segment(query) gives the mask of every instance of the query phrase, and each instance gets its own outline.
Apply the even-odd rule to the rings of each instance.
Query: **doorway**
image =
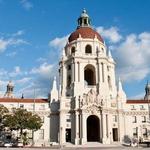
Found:
[[[114,128],[112,129],[113,133],[113,141],[118,141],[118,128]]]
[[[88,117],[87,120],[87,141],[90,142],[100,141],[100,127],[99,118],[97,116],[93,115],[92,115]]]
[[[71,142],[71,129],[66,129],[66,142]]]

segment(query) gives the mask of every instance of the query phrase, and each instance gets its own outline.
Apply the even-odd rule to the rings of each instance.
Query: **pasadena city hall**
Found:
[[[122,87],[121,79],[115,79],[115,67],[116,63],[113,58],[104,41],[100,34],[94,30],[91,24],[91,20],[85,9],[83,10],[77,21],[78,25],[75,31],[71,33],[63,50],[63,55],[59,62],[59,91],[57,88],[56,78],[54,78],[52,89],[50,95],[47,99],[21,98],[16,98],[13,94],[14,86],[12,82],[8,82],[6,93],[0,97],[0,103],[7,107],[10,111],[12,107],[24,108],[30,111],[34,111],[36,113],[42,118],[43,124],[40,130],[36,131],[34,134],[34,141],[35,145],[63,144],[65,145],[69,143],[77,145],[83,145],[88,143],[86,142],[98,142],[104,144],[110,144],[114,142],[119,142],[121,143],[125,136],[139,138],[147,138],[148,136],[149,105],[150,91],[150,86],[147,82],[145,89],[145,97],[142,99],[130,100],[126,98],[126,95]],[[28,135],[30,139],[32,133],[28,130]]]

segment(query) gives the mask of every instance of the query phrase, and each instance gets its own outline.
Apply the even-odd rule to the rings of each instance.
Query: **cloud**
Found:
[[[20,36],[24,34],[26,32],[24,30],[20,30],[15,33],[11,35],[13,36]]]
[[[113,27],[107,28],[107,29],[101,26],[100,26],[96,28],[97,32],[101,35],[102,35],[103,38],[105,39],[105,38],[109,40],[111,43],[115,43],[119,42],[122,38],[122,37],[119,33],[119,29],[117,27]]]
[[[23,44],[30,44],[28,42],[22,39],[16,38],[12,38],[4,39],[2,36],[0,39],[0,52],[4,52],[9,46],[17,46]]]
[[[63,49],[67,42],[69,35],[65,35],[67,36],[64,36],[60,38],[57,37],[49,42],[49,46],[55,48],[55,49],[59,49],[59,50]]]
[[[10,77],[15,77],[22,74],[21,70],[19,66],[15,66],[13,71],[8,74]]]
[[[44,63],[39,66],[40,67],[34,68],[32,69],[30,73],[33,74],[37,74],[43,77],[44,78],[49,79],[51,72],[52,74],[53,65],[49,64],[48,65],[45,61]]]
[[[29,10],[33,8],[33,4],[28,0],[22,0],[20,1],[23,7],[27,10]]]
[[[114,45],[112,48],[114,52],[115,56],[115,58],[117,61],[117,71],[121,78],[126,81],[141,80],[145,78],[150,72],[150,62],[149,64],[150,53],[149,49],[150,45],[150,33],[146,32],[143,32],[138,35],[134,34],[130,34],[125,37],[125,40],[120,43],[118,44],[120,45]]]

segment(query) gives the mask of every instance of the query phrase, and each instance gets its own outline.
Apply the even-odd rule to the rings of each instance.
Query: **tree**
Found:
[[[4,121],[6,117],[9,112],[8,110],[4,105],[0,104],[0,130],[1,132],[4,128]]]
[[[12,110],[12,114],[7,115],[4,121],[4,123],[5,127],[9,127],[10,130],[19,130],[20,132],[20,138],[23,137],[23,130],[26,129],[30,130],[35,131],[41,128],[42,124],[42,120],[41,119],[38,115],[28,111],[26,109],[18,108],[13,108]]]

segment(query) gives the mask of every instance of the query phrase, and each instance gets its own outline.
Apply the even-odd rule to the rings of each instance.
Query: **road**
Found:
[[[53,150],[106,150],[104,149],[113,150],[123,150],[121,149],[128,150],[135,150],[140,149],[138,150],[143,150],[148,149],[146,150],[150,149],[146,147],[127,147],[123,146],[113,147],[108,146],[110,147],[67,147],[61,148],[59,147],[55,148],[57,147],[43,148],[5,148],[1,147],[0,150],[21,150],[19,149],[24,150],[48,150],[52,149]]]

